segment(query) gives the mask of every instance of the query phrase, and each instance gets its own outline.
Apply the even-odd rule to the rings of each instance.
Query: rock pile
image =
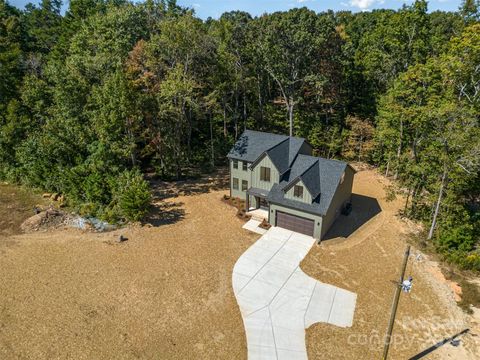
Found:
[[[66,224],[68,216],[64,212],[51,208],[42,211],[40,208],[36,207],[35,210],[35,215],[29,218],[22,223],[20,227],[23,232],[30,232],[42,230],[46,230],[50,228],[57,228],[61,226]]]

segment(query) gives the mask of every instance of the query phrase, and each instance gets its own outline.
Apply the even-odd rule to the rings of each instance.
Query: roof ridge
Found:
[[[331,162],[340,163],[347,165],[349,165],[349,163],[347,161],[335,159],[330,159],[319,156],[310,155],[302,154],[298,154],[297,156],[309,157],[310,158],[315,158],[315,159],[327,162]]]
[[[306,141],[306,139],[302,137],[297,136],[293,136],[281,134],[279,134],[271,132],[261,131],[259,130],[245,129],[244,132],[246,131],[258,133],[267,134],[276,136],[280,136],[285,137],[288,139],[301,139],[305,141]]]
[[[287,137],[287,138],[274,145],[265,151],[265,153],[267,153],[272,150],[276,147],[282,144],[286,141],[290,139],[290,137]]]

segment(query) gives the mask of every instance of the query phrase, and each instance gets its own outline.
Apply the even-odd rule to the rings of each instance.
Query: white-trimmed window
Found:
[[[262,167],[264,166],[260,167],[260,179],[261,181],[270,182],[271,178],[271,172],[269,167]]]
[[[301,198],[303,198],[303,186],[299,185],[295,185],[294,188],[294,197]]]
[[[233,168],[236,169],[238,169],[238,160],[234,159],[233,161],[232,159],[233,164]]]
[[[236,190],[240,189],[239,188],[239,179],[237,178],[233,178],[232,181],[232,188]]]

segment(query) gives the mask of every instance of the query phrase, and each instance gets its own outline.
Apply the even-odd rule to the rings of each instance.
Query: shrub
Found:
[[[138,221],[147,213],[151,200],[151,195],[148,183],[143,178],[142,174],[137,170],[125,170],[114,180],[114,184],[112,184],[113,194],[113,202],[116,213],[120,217],[130,221]]]
[[[110,190],[107,182],[104,175],[98,172],[91,172],[85,179],[83,185],[84,196],[85,196],[87,202],[98,204],[107,204],[110,198]]]

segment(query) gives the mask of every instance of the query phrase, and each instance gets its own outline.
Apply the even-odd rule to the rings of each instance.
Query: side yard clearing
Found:
[[[407,239],[412,230],[410,223],[402,220],[396,215],[404,203],[401,198],[388,202],[384,188],[390,183],[371,169],[356,173],[353,192],[361,197],[353,198],[353,213],[348,217],[341,216],[330,232],[340,234],[339,227],[356,229],[347,238],[326,234],[330,240],[322,242],[321,246],[313,248],[301,264],[302,270],[307,274],[322,281],[357,293],[357,307],[352,328],[343,329],[325,324],[315,324],[307,330],[307,346],[310,359],[381,359],[383,344],[382,340],[387,327],[394,290],[394,283],[397,279]],[[429,353],[428,359],[478,359],[480,355],[480,318],[467,315],[456,305],[451,287],[433,275],[431,269],[435,264],[413,249],[406,275],[412,275],[415,281],[411,294],[402,294],[394,331],[394,342],[390,352],[390,359],[408,359],[422,352],[433,345],[468,328],[470,332],[460,337],[460,346],[454,348],[449,343]],[[370,212],[377,213],[358,228],[356,222]],[[380,213],[372,208],[370,198],[376,199],[381,209]]]
[[[0,359],[6,359],[130,359],[246,359],[246,343],[241,315],[235,300],[231,283],[231,273],[236,260],[258,237],[242,229],[243,222],[235,216],[236,210],[220,200],[226,192],[220,177],[190,182],[156,184],[157,210],[153,212],[150,221],[151,225],[135,226],[107,233],[94,233],[71,229],[48,232],[41,232],[9,237],[7,242],[0,242]],[[129,239],[120,244],[116,241],[121,234]]]

